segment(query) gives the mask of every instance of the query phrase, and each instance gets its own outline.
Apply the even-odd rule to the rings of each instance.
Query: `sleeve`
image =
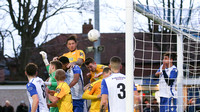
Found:
[[[79,66],[77,65],[75,65],[73,69],[73,73],[76,74],[81,74],[81,70]]]
[[[134,83],[134,91],[137,91],[137,89]]]
[[[101,95],[104,94],[108,94],[108,92],[107,85],[105,79],[103,79],[101,85]]]
[[[27,86],[27,91],[30,93],[31,97],[36,94],[38,94],[35,86],[33,83],[28,83]]]
[[[160,77],[155,76],[155,74],[154,74],[152,75],[153,79],[154,80],[158,80],[156,79]],[[161,72],[160,69],[162,66],[162,64],[157,71],[156,73],[159,72]]]
[[[56,88],[56,94],[55,92],[54,96],[61,99],[62,98],[66,95],[66,90],[65,92],[64,88],[60,87],[62,88]]]
[[[77,57],[83,59],[84,62],[85,60],[85,54],[82,50],[78,50],[80,51],[79,57]]]
[[[47,64],[46,69],[49,75],[49,71],[50,65],[48,65]]]
[[[85,99],[91,99],[92,100],[97,99],[97,95],[93,95],[93,93],[95,90],[95,88],[90,85],[87,89],[83,94],[82,98]]]
[[[51,86],[56,87],[57,87],[57,82],[51,82]]]

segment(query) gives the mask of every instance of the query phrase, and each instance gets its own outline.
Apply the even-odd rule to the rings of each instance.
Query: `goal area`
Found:
[[[177,68],[178,74],[176,79],[175,88],[177,92],[176,97],[177,101],[175,105],[173,105],[172,100],[169,106],[176,106],[176,112],[200,112],[200,48],[200,33],[199,26],[200,28],[199,13],[199,9],[184,9],[168,8],[160,6],[148,6],[140,4],[133,2],[133,27],[132,31],[134,35],[133,42],[133,56],[132,56],[134,79],[133,81],[137,88],[141,102],[137,105],[134,101],[135,106],[140,108],[133,108],[137,112],[147,110],[154,112],[159,112],[160,106],[160,93],[159,88],[162,88],[159,83],[159,78],[155,78],[155,74],[163,63],[164,53],[171,53],[176,54],[177,58],[173,60],[174,64]],[[132,33],[131,32],[127,28],[126,34]],[[126,49],[128,48],[126,45]],[[170,77],[167,78],[170,79]]]

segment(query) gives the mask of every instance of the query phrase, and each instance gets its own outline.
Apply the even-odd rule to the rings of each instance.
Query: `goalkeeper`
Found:
[[[55,78],[55,71],[58,69],[62,69],[62,63],[59,61],[51,61],[49,65],[49,63],[47,59],[47,54],[43,51],[41,51],[40,54],[42,55],[43,61],[46,66],[46,68],[49,74],[48,82],[45,82],[45,86],[46,84],[48,88],[51,92],[52,90],[55,91],[57,86],[57,82]],[[58,107],[50,107],[50,112],[59,112]],[[51,102],[52,101],[48,100],[48,106],[51,106]]]
[[[177,76],[177,69],[175,65],[173,65],[174,60],[175,62],[176,56],[175,54],[167,53],[165,54],[164,55],[163,64],[160,66],[159,70],[155,73],[155,77],[159,78],[159,82],[160,100],[160,112],[176,112],[177,96],[177,92],[175,88],[176,84]]]

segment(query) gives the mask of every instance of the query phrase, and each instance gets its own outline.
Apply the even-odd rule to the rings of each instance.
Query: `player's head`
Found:
[[[93,58],[90,57],[86,59],[85,62],[86,67],[90,70],[89,71],[95,72],[97,66],[96,63]]]
[[[63,56],[62,56],[59,58],[58,59],[62,64],[62,69],[66,71],[68,69],[70,68],[67,68],[68,63],[69,65],[69,59],[67,57]]]
[[[103,78],[105,78],[111,75],[111,69],[109,67],[105,67],[103,70]]]
[[[122,66],[121,63],[121,58],[117,56],[113,56],[110,60],[110,65],[109,65],[112,71],[113,72],[117,72],[118,70],[118,73]]]
[[[28,76],[36,76],[37,74],[38,68],[36,64],[32,63],[28,63],[25,68],[25,74]]]
[[[163,63],[170,64],[171,62],[171,65],[174,61],[175,63],[176,58],[176,54],[167,52],[167,53],[164,54]]]
[[[62,63],[60,61],[56,60],[57,61],[51,61],[50,64],[49,73],[51,74],[52,73],[57,69],[62,69]]]
[[[67,48],[70,50],[68,51],[72,51],[76,50],[77,46],[77,39],[76,41],[77,37],[76,35],[70,35],[67,40],[66,42]]]
[[[66,77],[65,72],[63,69],[57,69],[55,72],[55,79],[58,81],[64,81]]]

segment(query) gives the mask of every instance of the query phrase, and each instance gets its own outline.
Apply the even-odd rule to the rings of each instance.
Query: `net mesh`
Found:
[[[183,71],[178,71],[178,75],[183,75],[183,78],[177,78],[177,80],[181,80],[183,84],[181,90],[177,88],[177,83],[174,83],[179,93],[182,92],[182,96],[178,96],[180,94],[177,94],[177,100],[180,101],[181,98],[184,101],[179,104],[177,102],[173,104],[173,99],[167,106],[177,106],[177,108],[171,108],[172,110],[174,109],[178,111],[178,108],[182,108],[180,109],[187,112],[193,112],[200,111],[200,96],[199,92],[200,86],[200,51],[199,20],[199,9],[179,9],[171,8],[171,9],[160,7],[145,6],[140,4],[134,4],[134,11],[135,9],[134,18],[134,24],[135,46],[135,54],[134,52],[135,60],[135,69],[134,73],[135,81],[138,91],[140,95],[141,101],[140,105],[142,110],[145,111],[152,110],[150,111],[158,112],[160,108],[160,95],[159,86],[159,78],[153,77],[159,68],[163,63],[163,54],[168,53],[166,52],[174,53],[179,56],[179,52],[177,52],[177,47],[183,47]],[[177,43],[177,38],[182,38],[183,44]],[[175,60],[173,65],[178,66],[176,60]]]

